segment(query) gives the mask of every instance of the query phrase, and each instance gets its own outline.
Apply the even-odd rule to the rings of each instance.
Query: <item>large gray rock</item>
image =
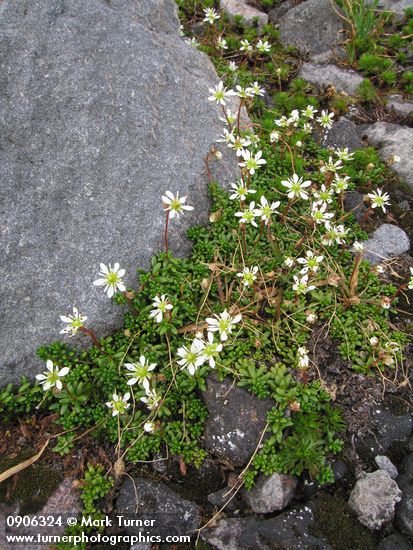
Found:
[[[339,92],[344,92],[350,95],[355,94],[358,87],[363,80],[363,77],[354,71],[340,68],[332,64],[328,64],[324,65],[312,63],[305,63],[301,68],[298,75],[321,89],[323,89],[331,85]]]
[[[396,505],[401,499],[402,494],[396,482],[383,470],[379,470],[367,474],[362,478],[358,480],[350,495],[348,503],[350,507],[357,516],[360,523],[372,530],[379,529],[384,525],[393,519]]]
[[[145,531],[150,531],[152,535],[156,535],[164,537],[170,535],[192,535],[201,522],[200,511],[196,504],[183,498],[163,483],[157,483],[141,477],[127,479],[122,485],[116,505],[117,515],[124,515],[131,519],[153,520],[152,524],[145,526]],[[143,527],[130,525],[125,527],[125,531],[129,534],[137,534]]]
[[[36,348],[57,338],[60,328],[59,315],[67,313],[75,303],[88,318],[88,322],[101,335],[119,325],[122,314],[92,282],[98,277],[99,262],[110,263],[119,262],[127,270],[126,283],[134,287],[136,266],[146,268],[153,253],[161,249],[164,220],[161,197],[166,190],[188,194],[188,203],[196,207],[179,222],[171,224],[170,248],[181,256],[189,251],[189,243],[185,236],[188,226],[207,221],[208,205],[204,157],[221,131],[220,109],[207,100],[209,87],[219,82],[213,67],[206,56],[186,44],[180,37],[176,6],[174,0],[87,0],[58,0],[51,2],[36,0],[4,0],[0,5],[0,67],[1,245],[1,292],[1,384],[17,380],[21,374],[35,375],[44,365],[34,357]],[[236,160],[225,146],[224,158],[217,162],[220,182],[233,181],[237,173]]]
[[[275,402],[269,399],[261,400],[254,396],[249,391],[236,387],[233,380],[227,378],[221,383],[211,376],[207,378],[207,389],[203,396],[210,415],[205,423],[204,442],[207,449],[221,459],[227,460],[235,466],[242,466],[247,463],[258,444],[266,423],[266,415],[271,408],[275,406]]]
[[[307,52],[311,55],[319,54],[332,49],[342,41],[340,34],[342,30],[342,24],[340,19],[334,11],[329,0],[307,0],[290,9],[279,21],[280,36],[282,43],[286,46],[294,46],[303,51]]]
[[[268,513],[283,510],[290,503],[294,496],[297,483],[297,479],[292,476],[278,473],[275,473],[270,476],[260,476],[253,488],[244,492],[244,498],[251,509],[257,513]]]
[[[410,246],[410,242],[406,233],[400,228],[391,224],[383,224],[375,230],[370,238],[363,242],[365,253],[365,258],[374,264],[380,263],[385,259],[389,259],[400,255],[409,250]]]
[[[346,148],[346,147],[351,151],[363,148],[363,144],[358,134],[356,124],[345,117],[341,117],[333,126],[331,129],[326,132],[323,141],[323,147]]]
[[[400,157],[400,161],[390,165],[391,167],[413,190],[413,128],[384,122],[377,122],[374,124],[361,127],[362,134],[367,137],[369,141],[373,146],[377,147],[383,160],[387,160],[395,155]]]

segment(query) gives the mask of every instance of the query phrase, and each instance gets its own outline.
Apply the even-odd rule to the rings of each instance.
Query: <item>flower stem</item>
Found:
[[[87,328],[82,326],[82,327],[79,328],[80,331],[87,335],[92,339],[93,343],[96,347],[100,348],[102,347],[101,344],[93,330]]]

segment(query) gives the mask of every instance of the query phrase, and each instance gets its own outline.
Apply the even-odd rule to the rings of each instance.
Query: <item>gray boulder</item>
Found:
[[[307,0],[290,9],[279,21],[280,36],[282,43],[286,46],[294,46],[303,51],[307,52],[311,55],[319,54],[332,49],[342,41],[340,34],[343,27],[340,19],[334,11],[329,0]]]
[[[117,515],[124,515],[129,519],[153,520],[152,524],[146,524],[143,530],[148,531],[153,535],[158,535],[164,537],[170,535],[184,535],[193,534],[194,530],[200,525],[201,519],[200,511],[194,503],[183,498],[163,483],[157,483],[141,477],[132,478],[128,478],[122,485],[116,505]],[[125,531],[129,534],[137,534],[143,528],[135,525],[125,527]]]
[[[98,277],[99,263],[119,262],[126,271],[126,286],[136,286],[135,267],[147,268],[152,255],[163,248],[164,217],[161,198],[166,190],[179,191],[196,208],[170,227],[170,247],[176,255],[188,254],[190,244],[185,235],[188,226],[208,221],[207,181],[204,158],[222,130],[221,110],[207,100],[210,87],[218,83],[217,75],[208,57],[186,44],[180,36],[176,3],[172,0],[111,0],[58,0],[51,2],[36,0],[4,0],[0,5],[0,82],[1,96],[0,119],[1,191],[1,304],[1,384],[17,381],[22,374],[35,375],[44,365],[35,358],[35,348],[58,338],[60,327],[59,315],[67,314],[75,304],[88,318],[88,322],[101,336],[120,325],[122,314],[92,282]],[[215,162],[215,176],[223,183],[233,181],[238,172],[235,158],[225,146],[223,160]]]
[[[329,86],[333,86],[337,92],[344,92],[350,95],[355,95],[357,88],[363,80],[363,77],[354,71],[340,68],[332,64],[327,64],[323,65],[309,62],[303,65],[299,72],[299,76],[321,89],[325,89]]]
[[[378,470],[367,474],[362,478],[358,480],[350,495],[348,503],[350,507],[357,516],[360,523],[372,530],[379,529],[394,518],[395,506],[401,499],[402,494],[396,482],[392,480],[388,473],[383,470]]]
[[[266,414],[276,403],[269,399],[261,400],[242,388],[238,388],[233,380],[227,378],[220,382],[212,377],[207,378],[207,389],[202,396],[209,411],[209,416],[205,424],[204,441],[206,448],[212,453],[221,459],[228,460],[233,466],[242,466],[246,464],[257,446],[266,423]]]
[[[413,128],[384,122],[377,122],[372,125],[361,126],[361,130],[362,134],[367,137],[370,143],[374,146],[378,148],[380,155],[385,161],[391,158],[395,155],[400,157],[400,161],[390,165],[391,167],[413,190]]]
[[[374,264],[381,263],[383,260],[398,256],[409,250],[410,246],[410,242],[406,233],[400,228],[391,224],[383,224],[375,230],[370,238],[364,242],[365,258]]]
[[[242,16],[244,23],[248,26],[254,26],[256,21],[259,28],[268,23],[268,15],[254,7],[244,0],[220,0],[220,5],[222,10],[227,13],[228,17]]]
[[[251,490],[245,490],[243,494],[246,502],[253,511],[257,513],[269,513],[282,510],[290,503],[294,496],[297,483],[297,479],[292,476],[278,473],[275,473],[270,476],[260,476],[255,485]]]
[[[413,114],[413,103],[408,101],[403,100],[402,96],[398,95],[393,95],[388,97],[388,99],[386,107],[389,109],[393,109],[398,116],[406,117]]]

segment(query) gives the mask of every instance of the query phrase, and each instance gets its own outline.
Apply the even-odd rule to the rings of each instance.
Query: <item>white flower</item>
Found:
[[[87,319],[87,317],[79,313],[77,308],[73,306],[73,314],[66,316],[60,316],[61,321],[68,324],[68,326],[64,328],[60,331],[60,334],[68,334],[73,337],[84,324]]]
[[[334,217],[334,213],[330,213],[326,212],[327,204],[328,203],[322,203],[320,206],[316,203],[312,205],[311,217],[315,220],[316,224],[326,223],[326,222]]]
[[[269,138],[270,136],[270,141],[271,143],[278,142],[280,138],[280,133],[274,130],[274,131],[271,132]]]
[[[274,123],[279,127],[283,128],[287,128],[288,127],[290,123],[290,119],[286,119],[288,118],[285,116],[280,117],[282,118],[274,119]]]
[[[410,269],[410,279],[408,285],[408,289],[413,289],[413,269],[412,267],[408,268]]]
[[[307,322],[311,324],[314,324],[318,317],[316,313],[312,312],[308,312],[306,318]]]
[[[385,268],[380,264],[374,265],[371,269],[372,272],[378,274],[384,274],[385,272]]]
[[[332,183],[332,185],[334,188],[336,193],[339,194],[343,193],[348,187],[348,183],[350,179],[348,176],[340,176],[339,174],[335,174],[334,179]]]
[[[293,258],[289,257],[285,257],[284,261],[284,265],[287,267],[293,267],[295,263],[295,260]]]
[[[226,112],[226,116],[224,117],[220,117],[220,120],[227,125],[231,125],[235,123],[236,119],[236,115],[232,113],[230,109],[226,109],[225,114]]]
[[[266,160],[262,159],[262,151],[258,151],[254,156],[249,150],[245,150],[242,155],[244,162],[238,164],[242,167],[245,167],[252,176],[260,165],[266,164]]]
[[[251,88],[247,87],[248,88],[245,88],[239,85],[236,86],[236,90],[235,92],[237,96],[243,99],[246,99],[254,96],[254,94]]]
[[[241,47],[240,46],[240,51],[251,52],[253,51],[253,48],[250,43],[247,39],[244,39],[240,41]]]
[[[329,113],[328,112],[327,110],[322,110],[321,116],[317,117],[317,122],[325,129],[330,129],[333,125],[334,114],[333,112]]]
[[[129,408],[130,404],[128,402],[130,398],[130,394],[128,391],[123,397],[119,396],[114,392],[112,396],[112,401],[106,402],[106,406],[113,409],[112,416],[116,416],[120,414],[124,414],[127,409]]]
[[[347,148],[339,149],[339,148],[335,150],[335,153],[340,160],[345,161],[349,161],[353,160],[354,153],[350,153],[348,148],[346,147]]]
[[[164,294],[159,298],[158,294],[153,300],[152,306],[156,309],[151,310],[150,315],[151,318],[155,318],[159,324],[162,320],[164,315],[167,310],[172,310],[174,306],[170,303],[165,294]]]
[[[314,196],[317,200],[314,204],[320,205],[324,203],[329,204],[332,202],[333,193],[333,189],[331,187],[327,188],[324,183],[323,185],[322,183],[320,190],[314,191]]]
[[[359,242],[360,241],[355,241],[353,244],[353,250],[357,253],[362,253],[364,251],[364,247],[363,243]]]
[[[296,142],[296,146],[300,148],[301,148],[303,144],[301,140],[300,140]]]
[[[202,11],[204,11],[205,16],[203,20],[205,22],[207,22],[212,25],[216,21],[221,17],[219,15],[214,8],[206,8]]]
[[[54,367],[52,360],[47,360],[46,365],[46,371],[42,374],[36,375],[36,379],[40,381],[44,391],[46,391],[51,388],[55,387],[59,390],[63,388],[60,378],[65,377],[69,372],[69,367],[64,367],[59,370],[58,366]]]
[[[139,360],[139,364],[135,363],[125,363],[125,368],[129,371],[125,374],[131,378],[127,381],[127,385],[133,385],[138,382],[142,384],[145,380],[149,380],[151,373],[156,367],[156,363],[149,364],[145,356],[141,355]]]
[[[212,95],[207,99],[210,101],[214,101],[218,104],[223,105],[228,101],[228,98],[235,95],[235,92],[232,90],[227,90],[222,81],[220,81],[218,85],[213,88],[209,88],[209,91]]]
[[[312,132],[312,125],[309,123],[304,123],[302,129],[304,133],[309,134]]]
[[[183,36],[185,36],[185,30],[183,25],[181,23],[179,26],[180,31],[180,35]]]
[[[293,176],[287,180],[281,181],[282,185],[283,185],[289,189],[288,195],[287,195],[289,199],[293,199],[295,197],[300,198],[300,197],[304,200],[308,200],[308,193],[304,189],[311,186],[311,181],[303,181],[303,178],[298,176],[297,174],[293,174]]]
[[[306,347],[301,347],[297,349],[298,363],[298,367],[301,368],[306,368],[309,366],[309,362],[308,351]]]
[[[327,232],[322,239],[323,244],[331,246],[335,242],[338,244],[345,244],[345,237],[349,230],[344,228],[344,225],[341,224],[336,226],[331,224],[327,221],[325,225]]]
[[[248,194],[252,194],[256,193],[256,191],[252,189],[247,189],[244,184],[241,180],[237,180],[237,184],[233,183],[230,184],[234,192],[230,195],[229,199],[234,200],[238,199],[243,202],[246,198]]]
[[[236,211],[235,216],[240,218],[239,223],[250,224],[254,226],[254,227],[258,227],[257,223],[255,222],[256,212],[255,207],[255,203],[253,200],[250,204],[248,209],[244,209],[243,211],[237,212]]]
[[[223,131],[223,135],[219,136],[221,137],[215,140],[220,143],[227,143],[227,144],[231,143],[232,139],[235,139],[235,137],[233,133],[234,130],[229,131],[227,128],[224,128]]]
[[[228,49],[228,47],[226,39],[222,38],[222,36],[220,36],[217,41],[217,45],[219,49]]]
[[[245,267],[242,272],[236,274],[238,275],[236,276],[242,278],[242,282],[245,288],[246,287],[251,286],[256,279],[257,278],[256,274],[258,271],[258,266],[255,266],[252,268]]]
[[[374,336],[370,338],[369,342],[372,347],[374,347],[378,345],[379,343],[379,338],[375,336]]]
[[[229,133],[229,139],[228,146],[236,151],[236,156],[241,157],[244,153],[244,149],[250,145],[251,145],[251,141],[246,137],[234,136],[234,134],[233,133]]]
[[[330,155],[328,162],[321,167],[320,170],[322,173],[329,172],[335,173],[339,170],[343,168],[341,160],[338,160],[334,162],[331,156]]]
[[[271,216],[275,213],[280,213],[276,210],[280,205],[280,201],[273,202],[269,204],[266,198],[263,196],[261,196],[259,208],[256,209],[256,215],[261,218],[261,220],[265,222],[265,225],[268,225],[271,220]]]
[[[251,86],[247,88],[247,92],[250,92],[252,95],[257,96],[264,96],[265,94],[265,89],[259,86],[258,82],[253,82],[255,83]]]
[[[295,123],[299,121],[300,115],[298,110],[296,109],[295,109],[291,111],[290,115],[289,120],[291,123]]]
[[[305,110],[304,108],[301,112],[303,116],[309,119],[313,119],[315,114],[318,112],[312,105],[308,105]]]
[[[162,198],[163,203],[165,211],[169,211],[171,219],[175,217],[179,218],[179,215],[185,211],[190,211],[194,209],[193,207],[185,204],[187,196],[179,197],[179,192],[177,192],[175,197],[171,191],[166,191]]]
[[[301,257],[297,259],[297,262],[304,266],[300,271],[301,274],[305,274],[309,271],[311,272],[315,272],[319,269],[319,265],[325,257],[323,256],[317,256],[310,250],[306,252],[306,257]]]
[[[207,341],[203,340],[202,335],[198,333],[199,346],[200,344],[201,348],[200,352],[203,359],[208,362],[211,368],[215,368],[216,364],[215,358],[216,359],[223,348],[222,344],[214,341],[214,336],[212,332],[207,332]]]
[[[370,199],[372,204],[373,209],[378,207],[383,209],[384,214],[386,211],[386,207],[390,202],[390,198],[388,194],[387,193],[383,193],[382,189],[377,189],[377,191],[370,193],[367,195]]]
[[[181,370],[187,369],[190,374],[194,375],[199,366],[201,366],[205,361],[205,359],[200,353],[203,347],[201,341],[196,337],[192,342],[189,350],[185,345],[177,349],[177,354],[180,359],[176,362],[181,366]]]
[[[228,66],[228,70],[231,72],[236,72],[238,68],[237,64],[233,61],[230,61]]]
[[[101,278],[98,279],[93,282],[93,285],[98,286],[105,286],[104,290],[110,299],[118,290],[124,292],[126,288],[121,278],[125,275],[125,270],[120,268],[119,263],[114,263],[113,269],[109,263],[109,267],[102,263],[100,265],[100,270],[99,274]]]
[[[259,53],[266,53],[270,52],[271,48],[271,46],[266,39],[264,42],[262,39],[259,39],[256,45],[256,48]]]
[[[297,293],[298,294],[305,294],[315,289],[316,287],[308,284],[308,275],[306,274],[302,276],[304,277],[299,278],[298,276],[294,275],[293,277],[294,281],[293,288]]]
[[[147,395],[140,398],[140,401],[146,404],[149,410],[153,410],[153,409],[157,408],[161,400],[161,397],[157,395],[156,391],[155,389],[151,390],[150,387],[148,380],[144,380],[143,385],[146,394]]]
[[[153,433],[155,429],[155,423],[151,421],[147,421],[144,425],[143,427],[145,432],[149,433]]]
[[[186,44],[190,46],[191,47],[196,49],[200,44],[199,43],[195,38],[196,37],[191,37],[193,38],[188,38],[184,40]]]
[[[214,318],[207,318],[206,321],[208,325],[207,330],[211,332],[218,331],[221,339],[221,341],[226,341],[231,333],[235,325],[240,322],[242,318],[241,314],[237,314],[233,318],[228,312],[226,308],[220,315],[214,314]]]

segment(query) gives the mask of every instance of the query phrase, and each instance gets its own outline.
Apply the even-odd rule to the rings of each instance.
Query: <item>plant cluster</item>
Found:
[[[220,73],[226,77],[210,90],[208,99],[221,108],[223,128],[217,144],[232,149],[239,165],[239,179],[231,184],[229,192],[210,180],[212,207],[209,226],[189,229],[194,248],[189,258],[174,258],[169,250],[169,225],[192,208],[186,196],[167,190],[158,203],[165,217],[164,250],[153,257],[149,271],[139,270],[139,289],[127,289],[123,280],[126,271],[118,265],[102,265],[94,283],[119,305],[127,307],[123,329],[107,337],[98,337],[77,308],[61,317],[63,335],[83,334],[93,345],[87,350],[79,350],[60,342],[39,348],[38,355],[47,364],[34,385],[24,379],[19,389],[9,385],[0,394],[0,414],[5,420],[17,413],[57,413],[56,423],[62,430],[54,450],[61,455],[71,452],[85,432],[99,444],[112,443],[115,473],[124,471],[124,462],[150,461],[157,452],[168,452],[198,466],[207,455],[200,442],[208,412],[202,399],[208,376],[230,377],[260,398],[271,397],[275,403],[267,418],[268,433],[243,480],[250,488],[257,474],[278,471],[300,475],[304,470],[321,482],[333,481],[327,457],[341,450],[342,443],[337,434],[344,430],[340,411],[332,405],[332,395],[308,346],[316,326],[324,326],[337,341],[340,351],[359,372],[385,375],[387,369],[400,367],[405,336],[390,327],[389,316],[404,285],[413,288],[413,280],[398,288],[382,283],[379,277],[384,267],[373,267],[362,258],[365,233],[344,208],[345,193],[358,185],[367,187],[366,201],[369,205],[363,223],[388,207],[389,197],[381,188],[384,167],[370,149],[353,153],[345,149],[322,149],[314,138],[333,126],[335,115],[302,95],[290,111],[286,102],[282,113],[263,109],[264,73],[254,70],[256,58],[272,60],[270,35],[238,42],[245,61],[236,66],[222,54]],[[95,503],[111,486],[100,470],[90,466],[85,477],[83,497],[86,509],[96,514]],[[216,31],[221,15],[208,5],[203,13],[209,36],[224,53],[230,40]],[[206,156],[206,163],[219,162],[220,152],[215,148]],[[254,118],[251,123],[241,116],[244,106]]]

